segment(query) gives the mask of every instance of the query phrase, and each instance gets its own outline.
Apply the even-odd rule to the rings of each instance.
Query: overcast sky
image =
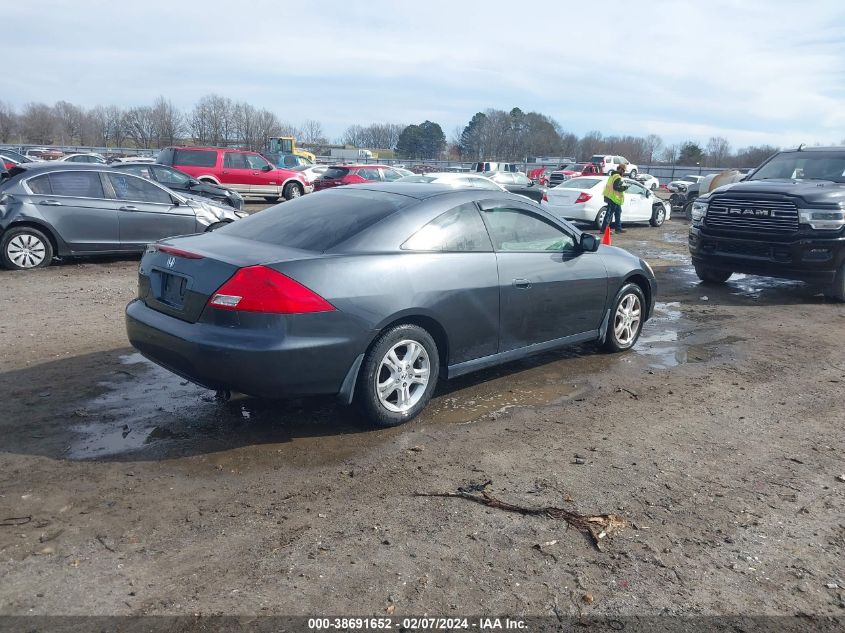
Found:
[[[596,128],[606,134],[661,135],[668,142],[724,135],[733,145],[837,142],[845,138],[845,0],[743,0],[551,2],[405,0],[231,1],[94,0],[83,2],[31,0],[2,3],[4,62],[0,75],[0,99],[19,107],[28,102],[67,100],[87,107],[99,104],[146,105],[162,94],[187,110],[204,94],[216,93],[272,110],[283,120],[297,125],[308,119],[319,120],[330,137],[338,137],[349,124],[378,122],[417,123],[427,119],[440,123],[448,137],[481,109],[518,107],[549,115],[579,135]]]

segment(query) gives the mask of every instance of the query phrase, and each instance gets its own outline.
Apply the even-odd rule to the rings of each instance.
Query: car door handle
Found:
[[[119,210],[124,211],[136,211],[140,210],[135,206],[131,205],[127,205],[120,207]]]
[[[61,202],[54,200],[46,200],[39,203],[45,206],[63,206]]]
[[[531,287],[531,283],[525,279],[514,279],[512,283],[515,288],[522,289],[527,289]]]

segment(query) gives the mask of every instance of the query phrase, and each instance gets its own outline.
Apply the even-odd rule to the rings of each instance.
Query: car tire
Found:
[[[639,338],[643,326],[646,307],[644,293],[638,285],[633,283],[627,283],[618,292],[613,302],[604,342],[604,348],[611,352],[620,352],[631,348]]]
[[[659,186],[655,183],[652,183],[650,187],[651,191],[656,191],[658,187]]]
[[[0,259],[5,267],[12,270],[25,270],[49,266],[54,255],[52,245],[48,237],[40,230],[29,227],[10,228],[5,232],[0,247]]]
[[[598,230],[602,230],[602,224],[605,216],[607,212],[607,206],[603,206],[599,211],[595,219],[595,225]]]
[[[733,273],[730,271],[712,268],[696,263],[694,267],[696,274],[703,283],[710,284],[723,284],[730,278]]]
[[[653,211],[650,223],[652,227],[657,227],[661,226],[664,222],[666,217],[666,212],[665,207],[661,204],[657,204],[653,206]]]
[[[692,211],[693,201],[689,201],[684,205],[683,209],[683,213],[685,217],[688,221],[692,221]]]
[[[266,196],[265,195],[264,200],[270,203],[276,203],[282,200],[280,199],[282,198],[275,196]]]
[[[222,221],[220,222],[214,223],[208,226],[205,230],[206,233],[214,231],[227,225],[231,223],[230,221]]]
[[[838,272],[832,285],[827,288],[824,292],[825,297],[831,300],[841,302],[845,302],[845,263],[844,261]]]
[[[366,354],[359,373],[355,399],[358,407],[366,418],[379,427],[393,427],[407,422],[420,413],[430,400],[437,383],[439,372],[439,356],[437,346],[433,338],[425,329],[413,324],[400,324],[381,334]],[[404,362],[409,354],[416,354],[410,366]],[[416,376],[418,380],[407,380]]]
[[[632,178],[636,178],[638,171],[635,169],[633,169],[630,174],[631,179]]]
[[[300,184],[294,183],[289,183],[284,186],[283,191],[283,196],[285,200],[289,200],[303,196],[303,190]]]

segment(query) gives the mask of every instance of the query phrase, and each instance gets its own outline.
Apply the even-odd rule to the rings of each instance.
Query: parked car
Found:
[[[559,218],[593,223],[596,227],[600,229],[607,210],[603,194],[608,178],[607,176],[590,176],[571,179],[547,191],[540,205],[554,216]],[[628,187],[624,194],[621,217],[622,223],[648,222],[653,226],[659,226],[671,216],[671,208],[669,204],[661,200],[636,181],[626,178],[625,183]]]
[[[616,170],[620,164],[626,165],[626,174],[632,178],[636,178],[638,172],[638,168],[624,157],[615,155],[593,155],[589,161],[598,166],[600,173],[607,175]]]
[[[685,175],[678,179],[670,181],[667,185],[667,189],[671,192],[685,192],[691,184],[699,183],[704,177],[699,175]]]
[[[549,175],[549,186],[554,187],[565,181],[579,176],[598,175],[602,175],[597,165],[590,163],[575,163],[573,164],[563,165],[560,169],[556,170]]]
[[[64,154],[61,150],[48,148],[30,148],[24,151],[24,155],[36,161],[40,160],[45,161],[56,160],[62,157]]]
[[[724,284],[734,272],[771,277],[795,279],[818,284],[829,299],[845,302],[845,151],[845,147],[814,147],[780,152],[772,156],[742,181],[726,184],[706,193],[692,203],[688,243],[696,274],[705,283]],[[831,327],[841,332],[842,326],[831,323]]]
[[[329,169],[328,165],[309,164],[311,165],[303,164],[291,168],[292,171],[295,171],[300,173],[312,184]]]
[[[126,156],[122,157],[113,157],[106,161],[110,164],[118,163],[155,163],[156,159],[152,157],[138,156]]]
[[[0,148],[0,156],[5,158],[4,162],[10,170],[16,164],[35,162],[32,158],[26,156],[14,150],[5,148]],[[11,167],[8,166],[9,162],[13,166]]]
[[[477,162],[472,165],[470,171],[475,172],[488,172],[495,171],[518,172],[519,168],[516,163],[496,162],[487,161],[485,162]]]
[[[391,165],[392,169],[396,171],[402,177],[414,175],[412,171],[407,169],[400,165]]]
[[[172,167],[158,164],[142,163],[117,163],[110,166],[115,170],[127,172],[157,182],[171,190],[187,195],[205,197],[238,210],[242,209],[244,205],[244,199],[238,192],[219,185],[206,182],[201,182],[186,174]]]
[[[321,190],[333,187],[367,182],[392,181],[398,180],[403,177],[398,171],[386,165],[332,165],[314,183],[315,190]]]
[[[439,377],[447,379],[565,345],[596,341],[615,352],[632,348],[655,305],[655,279],[647,263],[620,248],[600,246],[596,237],[550,215],[536,204],[511,194],[428,184],[374,183],[328,190],[271,208],[210,234],[164,240],[148,248],[140,263],[138,297],[126,307],[126,324],[130,343],[148,358],[175,373],[209,389],[275,398],[309,394],[336,394],[342,403],[356,403],[371,422],[391,427],[412,419],[427,405]]]
[[[400,183],[426,183],[444,185],[448,185],[454,187],[466,187],[478,189],[484,189],[501,192],[507,191],[503,186],[484,176],[473,173],[439,172],[431,172],[424,175],[412,175],[401,178],[395,182]]]
[[[484,175],[494,182],[500,185],[508,191],[512,193],[526,197],[534,201],[539,203],[542,199],[546,189],[536,184],[522,172],[513,173],[509,172],[487,172]]]
[[[54,256],[92,255],[142,252],[147,244],[168,236],[181,235],[213,230],[247,215],[204,198],[187,198],[146,179],[98,165],[55,162],[18,165],[10,173],[11,177],[0,186],[0,259],[5,267],[18,270],[49,266]]]
[[[260,197],[272,202],[282,198],[289,200],[313,191],[312,185],[301,173],[274,166],[258,152],[231,149],[207,147],[167,147],[160,152],[156,159],[158,163],[175,167],[202,182],[226,186],[235,190],[245,197]]]
[[[66,155],[56,160],[64,162],[100,164],[106,164],[105,158],[99,154],[93,153],[81,153],[77,154],[72,154]]]
[[[660,187],[659,179],[649,174],[643,174],[641,173],[637,175],[635,179],[648,189],[654,191]]]

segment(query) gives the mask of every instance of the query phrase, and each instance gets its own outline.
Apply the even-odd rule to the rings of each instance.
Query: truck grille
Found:
[[[549,178],[550,185],[554,186],[558,185],[563,182],[567,178],[562,174],[552,173]]]
[[[721,196],[714,199],[709,205],[705,222],[707,226],[717,229],[760,232],[772,234],[784,234],[796,232],[799,226],[799,215],[796,205],[792,202],[783,198],[762,199],[758,198],[742,198]]]

